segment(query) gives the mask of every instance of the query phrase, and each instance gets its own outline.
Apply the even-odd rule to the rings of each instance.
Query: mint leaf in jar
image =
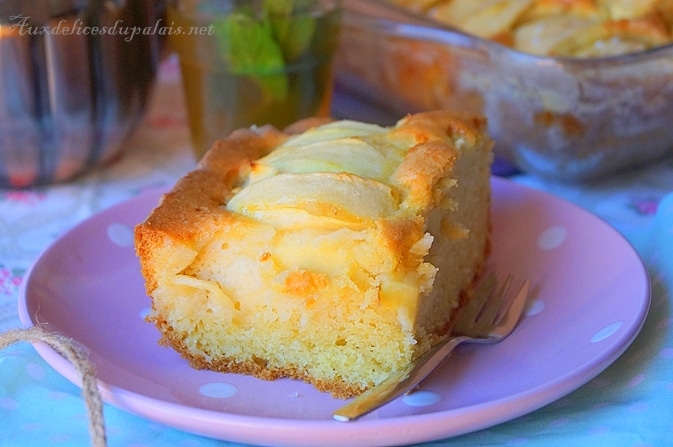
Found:
[[[264,5],[269,14],[275,38],[281,48],[286,62],[290,62],[296,60],[306,51],[310,44],[315,32],[316,20],[310,14],[310,7],[316,0],[267,0]]]
[[[271,24],[267,13],[260,18],[255,18],[251,12],[239,8],[214,25],[215,34],[217,38],[218,45],[231,72],[235,74],[249,76],[257,80],[265,96],[272,100],[281,100],[286,97],[288,90],[288,79],[284,73],[285,63],[280,45],[276,42]]]

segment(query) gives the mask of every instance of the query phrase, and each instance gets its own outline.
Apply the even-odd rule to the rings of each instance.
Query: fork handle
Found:
[[[422,381],[449,355],[453,349],[469,337],[454,337],[438,343],[434,347],[411,363],[405,368],[393,374],[381,382],[355,398],[334,412],[332,416],[334,420],[345,422],[354,420],[390,402],[415,387]]]

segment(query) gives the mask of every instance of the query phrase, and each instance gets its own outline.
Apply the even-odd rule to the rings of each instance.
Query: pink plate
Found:
[[[157,203],[160,192],[145,194],[94,216],[61,237],[38,258],[25,280],[20,297],[20,315],[24,326],[39,324],[73,338],[85,346],[97,368],[104,399],[122,410],[187,431],[223,440],[263,445],[322,446],[395,445],[417,443],[459,435],[501,423],[535,410],[571,392],[600,373],[626,350],[641,328],[648,310],[650,297],[649,279],[642,261],[628,242],[605,222],[562,199],[497,178],[493,178],[493,247],[489,266],[498,272],[532,280],[533,288],[526,314],[517,330],[501,344],[490,346],[464,346],[427,379],[420,390],[396,401],[357,421],[347,423],[331,420],[331,412],[344,403],[293,379],[268,382],[244,376],[194,370],[170,349],[158,346],[158,331],[142,319],[150,304],[133,250],[133,229]],[[68,379],[79,385],[78,374],[68,362],[44,344],[35,344],[40,356]]]

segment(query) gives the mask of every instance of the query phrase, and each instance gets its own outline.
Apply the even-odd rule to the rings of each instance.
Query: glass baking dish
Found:
[[[452,108],[485,115],[489,122],[489,131],[496,142],[496,155],[510,161],[522,170],[565,181],[592,180],[629,168],[643,165],[673,154],[673,44],[629,55],[595,58],[561,58],[526,54],[494,42],[469,35],[375,0],[344,0],[345,8],[341,46],[336,61],[337,81],[340,88],[399,114],[443,108]]]

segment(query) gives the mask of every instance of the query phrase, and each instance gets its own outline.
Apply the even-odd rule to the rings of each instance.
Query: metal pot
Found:
[[[90,168],[108,161],[117,154],[123,142],[142,116],[159,60],[162,37],[158,32],[164,8],[161,0],[0,0],[0,187],[28,187],[72,178]]]

